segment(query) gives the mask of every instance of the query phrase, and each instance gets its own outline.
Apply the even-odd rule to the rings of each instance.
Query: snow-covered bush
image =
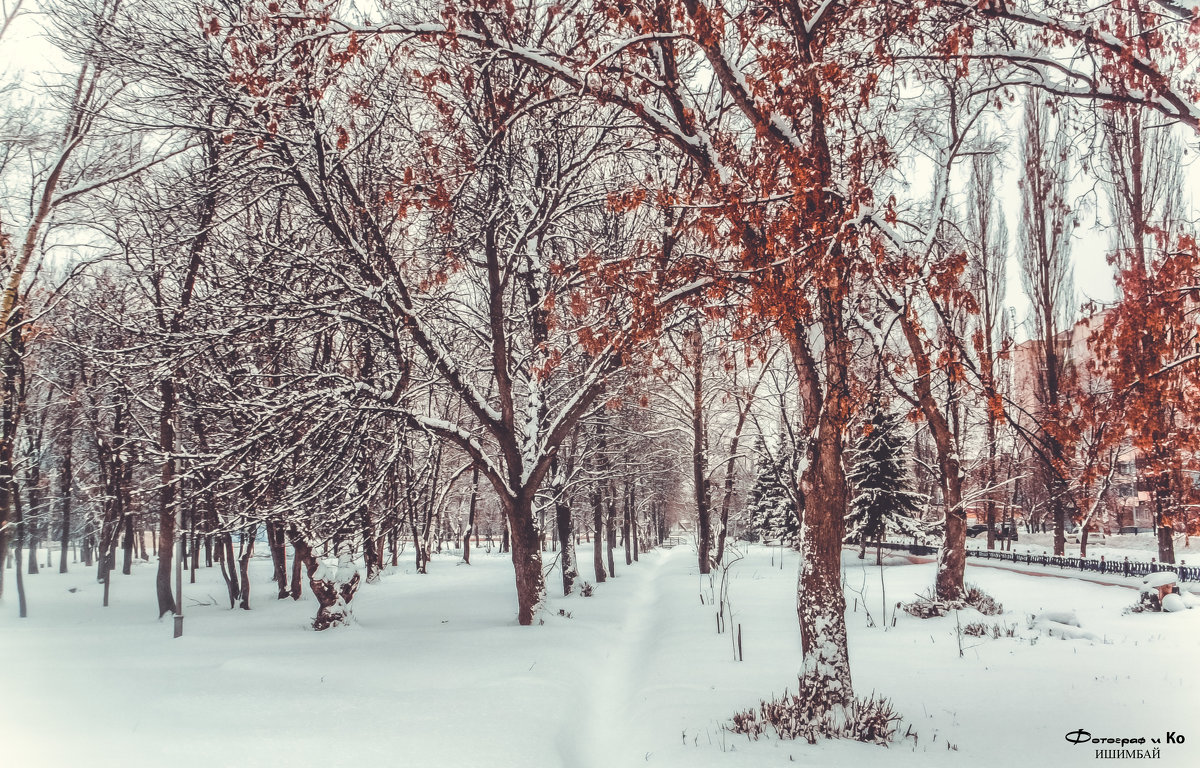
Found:
[[[1003,606],[988,594],[984,592],[977,586],[973,584],[967,584],[965,602],[985,616],[993,616],[1003,614]]]
[[[902,610],[915,617],[925,619],[944,616],[955,610],[971,607],[987,617],[1003,614],[1003,606],[989,595],[973,584],[966,584],[966,597],[961,601],[944,601],[935,599],[930,593],[918,596],[916,600],[901,605]]]
[[[889,699],[877,695],[852,700],[848,705],[829,711],[815,712],[806,698],[798,694],[785,694],[780,698],[762,701],[758,710],[746,710],[734,715],[729,730],[755,740],[770,726],[782,740],[802,738],[812,745],[820,738],[847,739],[884,746],[893,741],[901,719],[895,712]]]
[[[973,622],[966,625],[962,628],[962,633],[967,636],[976,637],[990,637],[994,639],[998,639],[1002,637],[1016,637],[1017,624],[1006,624],[994,623],[990,625],[983,622]]]

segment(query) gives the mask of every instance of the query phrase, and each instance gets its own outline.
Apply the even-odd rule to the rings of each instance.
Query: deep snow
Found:
[[[733,713],[794,686],[801,655],[794,609],[797,554],[753,546],[729,571],[734,630],[741,623],[745,661],[734,661],[730,634],[717,635],[714,605],[720,578],[699,577],[693,550],[683,547],[646,555],[588,597],[553,598],[558,574],[548,576],[552,596],[541,627],[517,627],[510,563],[504,555],[475,552],[473,566],[459,565],[453,555],[438,556],[425,577],[401,569],[358,591],[354,626],[316,634],[307,628],[316,603],[274,600],[267,560],[255,560],[252,612],[221,608],[222,585],[216,569],[198,571],[199,584],[187,585],[185,637],[173,641],[170,620],[154,619],[153,565],[140,565],[129,578],[114,574],[112,607],[104,609],[90,568],[26,577],[31,617],[18,620],[11,570],[0,614],[0,741],[19,766],[183,766],[352,765],[367,760],[380,765],[527,766],[546,767],[856,765],[879,759],[906,766],[1094,765],[1097,745],[1071,744],[1064,736],[1081,728],[1098,737],[1164,739],[1169,730],[1186,738],[1183,744],[1159,743],[1161,767],[1200,765],[1200,731],[1194,731],[1200,611],[1124,615],[1137,590],[968,566],[968,577],[1005,605],[1003,616],[982,618],[974,612],[922,621],[893,608],[933,584],[934,566],[889,558],[881,594],[880,569],[848,552],[845,560],[852,669],[857,692],[887,694],[917,736],[882,748],[847,742],[796,743],[767,738],[752,743],[723,729]],[[1064,640],[1029,622],[1032,614],[1074,611],[1085,639]],[[1015,626],[1017,638],[964,638],[961,658],[956,623]],[[590,564],[590,548],[580,547],[580,563]]]

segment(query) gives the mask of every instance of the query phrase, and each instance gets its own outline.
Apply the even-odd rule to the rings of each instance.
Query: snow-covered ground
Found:
[[[850,742],[796,743],[767,738],[752,743],[723,729],[733,713],[794,686],[801,655],[794,608],[797,555],[754,546],[729,570],[734,629],[741,624],[744,661],[734,661],[730,634],[718,635],[712,598],[720,583],[697,574],[694,552],[682,547],[648,554],[587,597],[551,598],[543,627],[517,627],[510,563],[505,556],[476,553],[473,566],[440,555],[424,577],[401,569],[357,594],[354,626],[318,633],[307,629],[316,603],[274,600],[267,561],[255,560],[252,612],[221,608],[222,584],[216,570],[200,570],[198,585],[187,585],[185,637],[173,641],[170,621],[154,618],[153,565],[140,565],[130,577],[114,576],[112,607],[105,609],[89,568],[27,577],[31,617],[17,620],[11,570],[0,614],[0,736],[6,765],[138,766],[421,765],[550,767],[856,765],[880,759],[906,766],[1094,765],[1098,745],[1070,744],[1065,734],[1082,729],[1099,738],[1146,738],[1162,766],[1200,765],[1200,732],[1193,728],[1200,671],[1200,609],[1171,614],[1121,614],[1138,596],[1133,589],[1038,577],[970,565],[967,576],[1005,605],[1005,614],[919,620],[893,608],[930,588],[935,566],[891,558],[882,570],[849,554],[845,561],[852,665],[856,690],[888,695],[915,735],[884,749]],[[1097,639],[1064,640],[1028,627],[1028,613],[1074,610],[1082,630]],[[1016,637],[961,639],[955,628],[976,622],[1015,628]],[[1168,731],[1184,736],[1184,744],[1165,743]]]

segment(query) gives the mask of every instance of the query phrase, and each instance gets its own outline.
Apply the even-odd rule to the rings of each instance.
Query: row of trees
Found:
[[[248,607],[248,561],[261,531],[273,559],[279,595],[299,596],[303,570],[321,605],[318,627],[338,622],[359,580],[323,567],[320,552],[363,557],[368,582],[411,541],[419,571],[445,537],[468,540],[494,508],[512,554],[520,623],[533,624],[546,594],[546,538],[556,539],[565,593],[583,573],[572,548],[581,530],[595,541],[594,579],[613,573],[617,538],[627,542],[626,562],[682,515],[695,519],[701,573],[721,559],[748,492],[754,513],[793,527],[803,556],[797,594],[805,701],[817,713],[852,697],[839,562],[853,500],[860,532],[878,534],[871,493],[850,486],[853,444],[898,479],[894,451],[910,438],[888,411],[914,423],[915,489],[943,517],[937,597],[962,600],[967,506],[982,504],[991,533],[1022,487],[1041,493],[1058,527],[1096,511],[1125,445],[1140,451],[1151,473],[1164,558],[1190,490],[1192,392],[1197,254],[1172,171],[1180,130],[1196,128],[1193,13],[1170,3],[989,2],[733,3],[702,0],[572,3],[414,0],[367,11],[336,1],[59,0],[54,6],[55,42],[77,69],[66,86],[7,104],[0,240],[5,271],[0,349],[0,533],[21,549],[53,534],[82,541],[107,585],[117,549],[139,556],[138,522],[155,521],[159,615],[177,609],[170,585],[176,543],[210,548],[235,600]],[[1075,215],[1067,179],[1086,166],[1111,200],[1121,300],[1093,323],[1091,364],[1068,350],[1074,311],[1067,256]],[[996,183],[1003,132],[1023,108],[1017,258],[1032,307],[1033,363],[1017,353],[1003,295],[1009,243]],[[776,481],[748,490],[739,477],[756,458]],[[1023,395],[1022,359],[1036,375],[1036,398]],[[1095,136],[1070,145],[1049,136]]]

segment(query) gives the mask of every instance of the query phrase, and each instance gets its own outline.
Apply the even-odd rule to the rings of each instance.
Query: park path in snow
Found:
[[[584,674],[578,693],[577,720],[569,721],[559,737],[565,765],[583,768],[609,768],[644,760],[644,753],[639,755],[640,745],[624,736],[633,730],[630,722],[637,709],[634,704],[645,681],[643,670],[659,654],[660,625],[664,616],[664,593],[660,576],[675,551],[665,550],[625,568],[611,583],[615,586],[624,578],[632,582],[632,594],[624,596],[624,614],[614,629],[614,638],[605,647],[593,667]]]

